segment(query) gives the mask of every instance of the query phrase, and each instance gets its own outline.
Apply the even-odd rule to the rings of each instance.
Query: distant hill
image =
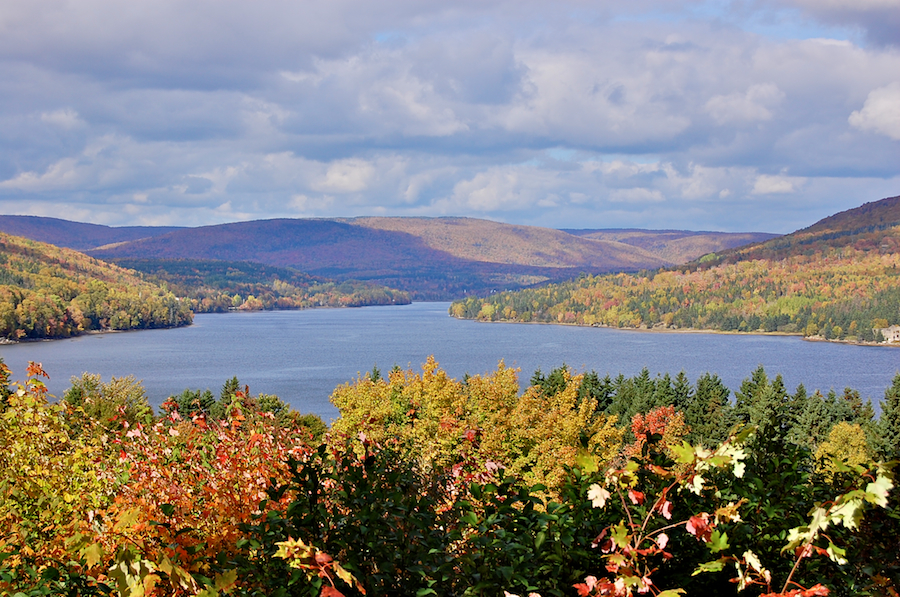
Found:
[[[137,273],[97,260],[75,251],[23,238],[0,233],[0,337],[11,340],[67,337],[94,330],[120,330],[171,327],[189,324],[193,317],[187,304],[159,286],[146,281]]]
[[[900,323],[900,197],[891,197],[828,217],[809,227],[775,239],[709,254],[688,264],[639,275],[586,276],[575,280],[517,292],[499,293],[483,299],[472,298],[454,303],[450,312],[457,317],[494,321],[533,321],[632,328],[682,329],[686,328],[730,331],[795,333],[829,340],[880,341],[879,330]]]
[[[567,232],[590,239],[615,241],[638,247],[675,265],[686,263],[705,255],[755,243],[763,242],[781,236],[775,234],[751,232],[744,233],[700,232],[665,230],[616,229],[604,229],[600,230],[564,230]]]
[[[180,227],[150,227],[144,226],[122,227],[114,227],[85,223],[74,222],[55,218],[31,216],[0,215],[0,232],[77,250],[82,251],[113,243],[126,242],[162,234],[181,229]]]
[[[806,254],[828,248],[854,247],[862,251],[878,251],[891,250],[892,244],[891,240],[896,234],[896,229],[900,224],[900,196],[866,203],[859,207],[844,211],[825,218],[808,227],[780,237],[760,243],[752,244],[721,252],[711,264],[722,262],[733,262],[757,259],[782,259],[799,254]]]
[[[632,231],[617,238],[612,231],[563,231],[531,226],[518,226],[471,218],[402,218],[368,217],[349,219],[274,219],[194,228],[168,229],[138,228],[120,229],[39,218],[0,217],[0,230],[15,223],[19,230],[29,227],[33,237],[51,235],[60,246],[77,246],[103,260],[184,259],[246,261],[293,269],[340,281],[358,279],[409,291],[416,300],[441,299],[529,286],[542,282],[568,279],[579,274],[650,269],[679,263],[713,251],[772,235],[711,233]]]

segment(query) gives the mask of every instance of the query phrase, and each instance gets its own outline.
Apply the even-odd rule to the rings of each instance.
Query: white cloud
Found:
[[[851,125],[861,130],[881,134],[895,140],[900,140],[900,82],[895,82],[889,85],[870,91],[862,109],[854,112],[849,116],[848,121]]]
[[[784,194],[788,194],[796,192],[804,184],[805,179],[801,177],[791,177],[783,175],[759,175],[755,179],[751,193],[755,195]]]
[[[47,112],[43,112],[40,117],[43,122],[55,125],[65,129],[72,129],[85,124],[76,111],[68,108]]]
[[[628,189],[616,189],[610,193],[610,200],[617,203],[658,203],[666,200],[660,191],[656,189],[636,188]]]
[[[764,121],[772,118],[771,108],[783,100],[785,95],[778,87],[770,83],[752,85],[744,94],[736,93],[714,96],[705,104],[705,109],[719,125],[734,122],[747,122],[760,120]]]
[[[359,159],[348,159],[335,162],[328,166],[323,178],[311,184],[313,189],[318,190],[345,193],[362,191],[368,187],[375,174],[375,170],[372,164],[367,161]]]

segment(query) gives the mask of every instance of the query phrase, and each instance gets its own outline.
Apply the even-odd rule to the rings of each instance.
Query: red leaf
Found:
[[[645,499],[645,495],[641,492],[631,489],[628,491],[628,495],[633,504],[638,505],[642,505]]]
[[[335,588],[331,586],[324,586],[320,593],[320,597],[345,597],[344,594],[339,591]]]

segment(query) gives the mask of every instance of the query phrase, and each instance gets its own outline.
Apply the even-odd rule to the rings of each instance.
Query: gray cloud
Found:
[[[51,215],[111,224],[200,224],[279,216],[464,215],[562,227],[626,226],[789,231],[830,213],[899,192],[897,92],[900,56],[878,24],[896,18],[898,0],[733,2],[707,15],[708,3],[633,2],[626,13],[612,3],[575,1],[549,9],[537,1],[429,3],[415,1],[299,3],[286,1],[121,3],[93,0],[75,5],[38,1],[2,7],[0,16],[0,212]],[[855,27],[843,39],[834,37],[839,18]],[[761,24],[780,22],[776,35]]]

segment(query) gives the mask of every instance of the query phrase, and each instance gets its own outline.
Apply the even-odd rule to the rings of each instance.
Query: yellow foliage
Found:
[[[71,536],[90,520],[93,514],[111,503],[117,489],[120,470],[115,463],[105,458],[104,436],[99,434],[74,433],[67,423],[62,404],[47,404],[43,382],[37,378],[44,375],[39,366],[31,365],[30,372],[36,378],[17,385],[5,408],[0,413],[0,504],[0,552],[14,552],[24,546],[41,562],[62,559],[67,550],[65,539]]]
[[[818,445],[815,455],[817,472],[823,474],[827,479],[831,479],[837,471],[837,463],[842,463],[849,466],[862,465],[872,462],[868,449],[865,432],[860,425],[843,422],[838,422],[830,431],[827,440]]]
[[[362,433],[371,441],[392,446],[427,470],[454,464],[465,454],[476,453],[479,462],[490,460],[502,464],[509,473],[552,487],[562,482],[565,467],[587,459],[595,465],[610,462],[620,448],[623,433],[614,427],[615,419],[596,412],[597,404],[593,399],[579,400],[578,392],[583,376],[570,377],[564,390],[547,397],[537,388],[530,388],[519,395],[518,370],[507,368],[501,360],[496,371],[484,376],[471,376],[463,384],[449,377],[430,356],[419,375],[411,371],[393,371],[388,380],[365,377],[336,389],[331,398],[342,414],[332,427],[332,432],[353,438]]]

